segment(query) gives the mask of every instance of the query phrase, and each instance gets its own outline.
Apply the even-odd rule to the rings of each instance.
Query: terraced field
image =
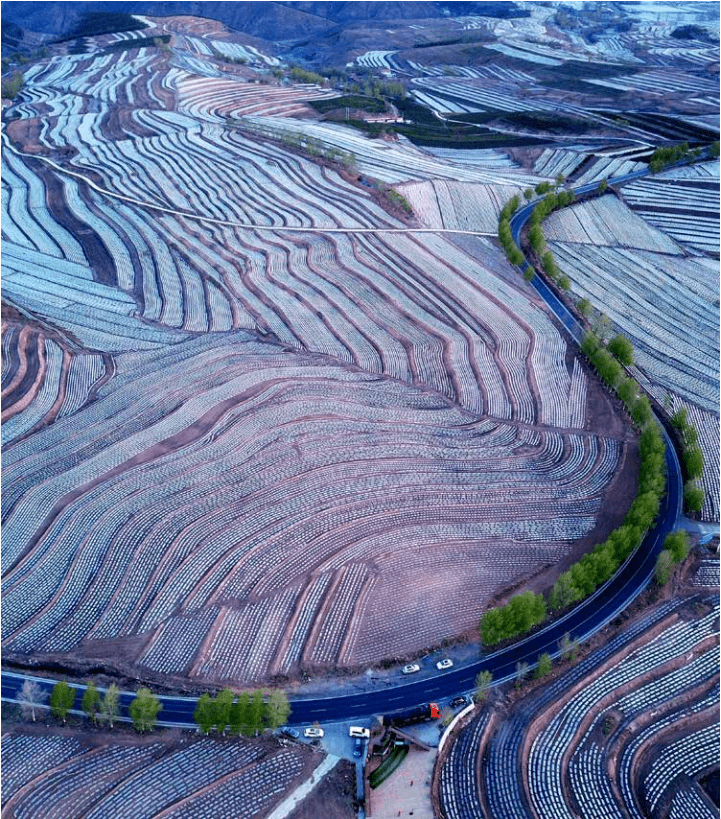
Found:
[[[140,48],[53,58],[31,68],[8,131],[3,179],[4,368],[3,581],[3,644],[8,656],[82,657],[153,679],[255,682],[319,667],[357,666],[399,656],[474,630],[489,600],[523,578],[567,558],[595,529],[605,500],[633,465],[634,442],[555,325],[488,240],[409,232],[343,164],[324,163],[258,136],[257,124],[285,133],[337,135],[336,147],[358,150],[357,161],[401,179],[447,178],[458,227],[472,227],[473,210],[494,213],[502,197],[491,184],[518,191],[518,167],[503,161],[465,167],[402,145],[384,146],[327,125],[305,126],[306,100],[329,92],[303,86],[259,86],[211,59],[219,39],[197,33],[172,40],[168,51]],[[476,200],[464,208],[462,184],[471,182]]]
[[[303,665],[356,664],[399,654],[474,627],[487,598],[540,564],[560,560],[573,542],[593,529],[603,494],[626,451],[622,442],[583,431],[583,383],[575,388],[577,418],[548,418],[551,427],[536,431],[526,423],[478,417],[432,391],[236,335],[208,335],[154,355],[130,354],[116,357],[117,373],[88,408],[5,450],[4,596],[10,607],[3,621],[5,650],[21,653],[105,652],[106,641],[134,637],[132,661],[164,675],[253,681]],[[553,431],[554,420],[577,428],[576,432]],[[462,611],[454,602],[470,599]]]
[[[698,782],[719,765],[718,608],[714,597],[703,597],[704,588],[698,596],[659,605],[579,663],[517,703],[504,720],[484,709],[461,731],[436,772],[443,819],[473,816],[513,817],[632,816],[684,815],[715,816],[712,803]],[[718,584],[718,576],[706,573],[698,586]],[[683,815],[687,805],[699,811]]]
[[[718,196],[705,189],[696,210],[680,215],[682,207],[691,208],[689,198],[672,198],[676,178],[692,198],[698,184],[718,173],[718,162],[670,171],[623,187],[623,201],[612,194],[556,212],[544,224],[544,233],[561,270],[569,277],[573,293],[601,309],[611,321],[614,329],[632,341],[638,377],[661,405],[670,400],[692,408],[699,425],[699,440],[705,456],[704,486],[708,496],[703,512],[704,520],[718,520],[719,501],[718,478],[718,441],[719,351],[717,306],[719,297],[718,262],[710,256],[718,249]],[[645,196],[650,189],[666,197],[667,212]],[[715,208],[715,217],[703,215],[704,201],[710,211]],[[680,219],[694,225],[671,229]]]
[[[269,815],[286,793],[311,774],[318,761],[317,755],[298,745],[281,747],[277,741],[267,739],[264,744],[236,738],[226,742],[208,738],[173,740],[169,738],[149,742],[126,736],[101,739],[98,735],[80,740],[76,732],[67,731],[53,735],[38,732],[20,731],[3,735],[3,754],[2,807],[5,815],[28,819],[41,815],[51,819],[85,816],[92,817],[158,817],[240,816],[259,819]]]

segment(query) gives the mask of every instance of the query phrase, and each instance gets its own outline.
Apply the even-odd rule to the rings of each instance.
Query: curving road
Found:
[[[564,617],[505,649],[481,655],[478,661],[416,682],[403,682],[380,691],[329,697],[291,697],[292,711],[289,723],[333,722],[391,712],[420,703],[442,699],[475,689],[475,676],[482,670],[492,671],[495,686],[513,677],[518,660],[534,664],[540,654],[547,652],[554,657],[558,655],[558,642],[567,633],[581,641],[587,639],[611,621],[641,593],[654,573],[656,559],[666,535],[674,529],[681,511],[683,485],[679,462],[668,434],[662,427],[666,445],[667,489],[656,524],[648,533],[642,544],[611,580]],[[161,725],[196,728],[193,716],[196,698],[162,696]],[[532,283],[575,340],[580,340],[581,326],[537,275]],[[33,679],[49,691],[56,681],[2,671],[1,700],[15,701],[24,679]],[[515,214],[511,223],[515,242],[520,245],[520,232],[535,205],[525,206]],[[641,171],[608,181],[615,185],[644,175],[648,171]],[[123,692],[120,703],[126,708],[134,697],[134,693]],[[586,185],[574,189],[576,194],[592,191],[598,185]]]

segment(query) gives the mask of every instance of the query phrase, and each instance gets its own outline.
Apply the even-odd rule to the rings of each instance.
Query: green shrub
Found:
[[[401,764],[409,752],[409,745],[396,746],[390,754],[369,776],[369,784],[372,789],[376,788],[390,776]]]
[[[684,458],[688,477],[693,480],[702,477],[704,465],[703,453],[699,446],[695,445],[684,450]]]
[[[670,552],[664,549],[660,553],[657,559],[655,570],[655,578],[658,584],[662,586],[666,584],[669,580],[673,562]]]
[[[683,560],[688,556],[689,548],[689,543],[688,534],[683,530],[679,530],[667,535],[664,541],[664,549],[669,551],[674,562],[679,562]]]
[[[413,213],[412,207],[408,201],[403,195],[398,192],[394,190],[388,190],[388,196],[390,200],[401,207],[406,213],[411,214]]]
[[[552,662],[550,654],[544,653],[539,656],[535,673],[535,677],[538,679],[542,678],[550,674],[552,667]]]
[[[23,74],[17,73],[8,79],[2,81],[2,89],[1,91],[3,99],[15,99],[23,88],[24,84]]]
[[[506,639],[512,638],[524,633],[545,619],[546,615],[546,604],[542,595],[528,591],[515,595],[505,606],[498,608],[492,608],[485,612],[481,620],[480,628],[482,640],[485,645],[492,645]]]
[[[619,334],[615,336],[607,345],[607,349],[625,366],[632,366],[634,361],[633,352],[633,347],[628,339]]]
[[[590,301],[586,298],[582,298],[577,302],[576,307],[578,311],[583,317],[587,317],[590,313],[591,309],[591,305]]]
[[[687,511],[692,512],[699,512],[702,510],[705,500],[705,491],[694,482],[690,481],[686,485],[684,491],[684,501]]]

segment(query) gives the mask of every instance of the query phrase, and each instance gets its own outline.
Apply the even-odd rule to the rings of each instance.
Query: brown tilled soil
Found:
[[[356,815],[354,808],[355,782],[355,766],[349,760],[342,760],[335,767],[288,816],[287,819],[353,819]]]

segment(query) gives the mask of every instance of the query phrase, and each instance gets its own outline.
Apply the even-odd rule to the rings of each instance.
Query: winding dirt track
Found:
[[[187,211],[182,211],[169,208],[112,191],[99,185],[85,175],[68,169],[41,155],[25,153],[14,147],[3,131],[2,136],[7,148],[19,156],[41,161],[59,172],[79,180],[101,194],[147,209],[216,225],[260,231],[304,233],[385,234],[456,234],[476,236],[495,236],[496,232],[483,232],[466,230],[438,228],[359,228],[325,227],[321,228],[288,226],[269,226],[219,219]]]

